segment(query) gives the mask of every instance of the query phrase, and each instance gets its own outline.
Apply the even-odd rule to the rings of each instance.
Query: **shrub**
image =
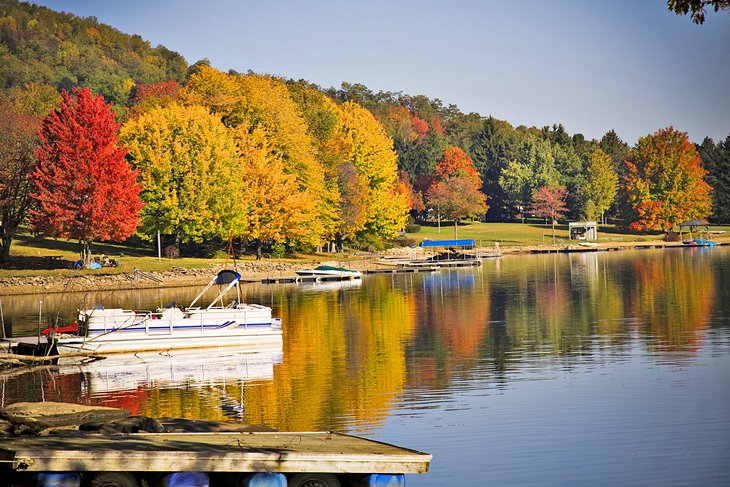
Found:
[[[282,243],[276,243],[271,246],[271,253],[273,257],[277,258],[281,258],[285,256],[286,252],[286,246]]]
[[[416,233],[420,232],[421,228],[421,226],[417,224],[409,224],[405,226],[405,232],[408,233]]]

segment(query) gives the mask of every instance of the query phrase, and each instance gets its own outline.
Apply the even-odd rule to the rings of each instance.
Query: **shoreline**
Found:
[[[124,273],[95,275],[87,273],[76,276],[17,276],[0,278],[0,296],[46,294],[78,292],[147,289],[198,286],[207,284],[218,271],[224,268],[220,263],[206,268],[192,268],[174,267],[167,271],[141,272],[135,270]],[[238,264],[237,269],[243,281],[254,279],[294,275],[297,270],[312,268],[313,262],[304,263],[270,260],[245,261]],[[378,261],[387,257],[422,258],[426,255],[421,248],[415,249],[405,248],[389,252],[324,261],[317,264],[344,266],[362,271],[388,265]],[[501,252],[503,256],[518,255],[533,253],[554,253],[569,250],[580,251],[580,245],[551,245],[508,247],[476,249],[483,252]],[[680,242],[668,242],[661,240],[654,241],[597,243],[596,247],[585,247],[585,252],[644,248],[666,248],[687,247]],[[730,245],[730,237],[715,238],[719,245]]]

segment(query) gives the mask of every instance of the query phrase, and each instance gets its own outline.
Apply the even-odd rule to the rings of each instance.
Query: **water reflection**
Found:
[[[699,252],[680,250],[521,256],[485,261],[483,268],[410,275],[377,275],[355,282],[329,286],[245,285],[246,301],[271,305],[284,322],[283,357],[274,355],[253,366],[246,359],[212,353],[183,371],[173,361],[158,365],[144,361],[118,364],[111,360],[83,368],[49,368],[3,378],[3,404],[23,400],[66,400],[127,407],[140,414],[210,419],[233,418],[291,431],[329,429],[368,433],[383,428],[404,402],[415,411],[437,407],[458,391],[500,392],[516,381],[552,379],[561,373],[586,367],[605,367],[628,360],[639,348],[662,363],[686,364],[706,345],[711,327],[727,327],[729,266],[727,249]],[[101,301],[107,306],[143,309],[156,307],[171,300],[182,302],[194,298],[197,288],[42,297],[45,309],[64,317],[72,316],[76,307]],[[3,297],[6,318],[20,334],[34,332],[39,297]],[[455,405],[455,410],[470,409],[469,404]]]

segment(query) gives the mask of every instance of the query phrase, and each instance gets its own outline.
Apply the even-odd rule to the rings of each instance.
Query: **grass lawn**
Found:
[[[519,223],[497,223],[461,222],[457,229],[458,239],[475,239],[477,246],[488,247],[493,246],[495,242],[499,242],[501,246],[525,246],[548,245],[553,243],[553,231],[551,225],[533,222]],[[642,235],[619,233],[613,225],[598,225],[598,242],[648,241],[662,238],[664,234]],[[407,235],[420,242],[426,239],[455,239],[454,223],[442,224],[440,230],[436,224],[422,225],[419,232]],[[555,244],[568,244],[568,224],[555,225]]]
[[[155,250],[138,244],[134,245],[126,243],[93,243],[92,248],[92,256],[99,256],[105,254],[110,259],[117,259],[121,264],[120,268],[106,267],[99,269],[72,269],[73,263],[79,259],[79,243],[75,240],[44,238],[33,238],[30,234],[22,233],[13,240],[11,248],[11,257],[10,262],[0,265],[0,277],[29,276],[71,275],[75,276],[87,274],[96,275],[128,273],[136,269],[147,272],[169,270],[173,267],[198,268],[208,268],[216,264],[225,264],[226,258],[198,258],[158,259]],[[255,256],[247,256],[237,261],[255,260]],[[310,260],[315,260],[316,256],[304,256]],[[291,260],[299,260],[296,255]]]
[[[34,238],[28,233],[21,232],[13,242],[11,249],[11,261],[0,266],[0,277],[57,275],[112,274],[132,272],[135,268],[144,271],[164,271],[174,267],[201,268],[226,263],[225,258],[200,258],[158,259],[152,247],[139,244],[95,243],[92,247],[93,256],[106,255],[121,262],[121,268],[107,267],[95,270],[86,269],[72,270],[72,263],[79,259],[78,241],[64,239]],[[474,239],[479,247],[492,247],[496,241],[503,247],[548,245],[553,243],[552,226],[532,221],[524,223],[498,223],[460,222],[456,238],[453,223],[442,224],[440,230],[435,223],[421,226],[421,231],[406,236],[419,242],[428,239],[435,240],[458,239]],[[641,235],[621,233],[612,225],[598,225],[598,242],[638,242],[662,239],[664,234]],[[303,261],[316,262],[330,260],[346,260],[343,254],[291,255],[281,261]],[[555,244],[568,244],[568,224],[555,226]],[[730,226],[713,226],[711,230],[724,230],[730,235]],[[239,261],[254,260],[254,256],[247,256]]]

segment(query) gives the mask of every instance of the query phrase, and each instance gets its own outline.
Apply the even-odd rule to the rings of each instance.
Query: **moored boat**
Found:
[[[60,355],[80,353],[91,353],[102,354],[109,353],[251,345],[282,344],[281,319],[271,317],[271,308],[262,305],[240,303],[240,274],[231,270],[224,270],[219,272],[199,294],[188,307],[179,307],[173,303],[154,311],[97,308],[80,310],[78,318],[78,330],[74,332],[51,330],[48,339]],[[214,285],[221,286],[218,295],[207,307],[196,306],[197,301]],[[226,295],[235,288],[236,294],[232,301],[225,303]]]
[[[362,272],[357,270],[350,269],[326,265],[321,265],[313,269],[296,270],[296,274],[302,276],[327,277],[356,278],[362,277]]]
[[[709,240],[702,238],[695,238],[695,239],[687,241],[683,241],[683,244],[687,246],[716,246],[717,242]]]

